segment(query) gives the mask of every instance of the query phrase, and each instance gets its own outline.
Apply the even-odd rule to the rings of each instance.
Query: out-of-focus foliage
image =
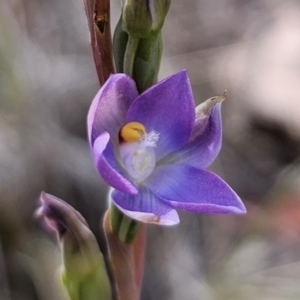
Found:
[[[223,106],[224,140],[221,154],[211,169],[221,175],[245,201],[249,212],[246,217],[226,216],[195,216],[181,212],[181,224],[173,228],[149,227],[148,251],[142,299],[198,300],[298,299],[300,274],[300,222],[299,158],[300,148],[299,88],[300,82],[300,6],[297,1],[261,0],[241,1],[173,0],[164,27],[164,53],[160,75],[163,78],[187,67],[197,103],[228,89],[228,97]],[[86,138],[86,113],[98,87],[88,35],[83,6],[80,0],[14,0],[0,2],[0,287],[1,300],[42,300],[65,299],[57,279],[57,271],[61,263],[57,244],[33,216],[40,190],[44,190],[66,200],[82,213],[103,248],[103,237],[99,229],[99,222],[106,206],[105,199],[106,188],[94,169]],[[113,29],[120,14],[119,0],[112,0]]]

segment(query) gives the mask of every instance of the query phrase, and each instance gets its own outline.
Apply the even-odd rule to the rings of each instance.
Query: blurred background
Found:
[[[231,185],[244,201],[248,210],[247,216],[206,216],[180,212],[181,222],[179,226],[168,228],[149,226],[147,256],[142,299],[188,300],[241,300],[254,299],[263,300],[300,299],[300,48],[300,2],[273,0],[173,0],[164,28],[164,54],[160,75],[161,79],[183,68],[187,68],[197,104],[228,89],[228,97],[223,106],[224,135],[221,153],[211,168]],[[86,135],[86,117],[89,106],[99,87],[89,44],[89,36],[83,6],[80,0],[12,0],[0,2],[0,300],[66,300],[61,293],[57,275],[61,261],[56,236],[46,230],[42,222],[34,217],[41,189],[53,194],[74,206],[86,219],[105,253],[104,241],[99,224],[106,207],[105,198],[107,187],[94,170]],[[120,0],[111,0],[113,29],[120,14]]]

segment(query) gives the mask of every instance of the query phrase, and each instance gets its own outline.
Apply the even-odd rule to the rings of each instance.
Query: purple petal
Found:
[[[188,141],[190,137],[195,119],[194,102],[189,80],[186,71],[184,70],[176,74],[171,76],[150,88],[142,94],[133,102],[128,111],[127,118],[128,122],[134,121],[142,123],[148,132],[154,130],[160,134],[156,149],[157,160],[170,153],[182,148]]]
[[[96,95],[91,105],[88,115],[88,135],[91,146],[98,136],[105,131],[109,133],[114,144],[118,142],[118,134],[120,129],[126,122],[126,113],[133,100],[137,98],[138,94],[135,83],[130,77],[124,74],[113,74],[109,78]]]
[[[202,169],[207,168],[215,159],[221,149],[222,139],[222,131],[221,108],[221,102],[216,103],[211,100],[215,98],[211,98],[199,105],[199,109],[197,111],[196,120],[191,139],[187,145],[178,151],[169,155],[169,156],[165,158],[164,163],[168,164],[181,163]]]
[[[96,167],[101,177],[111,186],[125,193],[129,193],[133,194],[137,193],[137,190],[129,176],[124,170],[121,166],[117,158],[113,149],[112,143],[110,141],[110,136],[108,132],[104,132],[94,141],[93,150],[92,148],[93,153],[94,161]]]
[[[60,239],[62,238],[67,231],[71,231],[73,235],[77,233],[83,228],[88,227],[87,223],[80,213],[67,203],[60,199],[50,194],[42,192],[40,196],[41,205],[36,212],[36,216],[43,216],[46,224],[51,229],[56,231]]]
[[[117,207],[125,214],[130,217],[136,220],[140,221],[144,223],[150,223],[162,225],[174,225],[179,223],[179,218],[177,213],[171,206],[160,199],[156,196],[146,187],[142,186],[139,190],[138,194],[134,195],[127,194],[114,190],[111,195],[112,198]]]
[[[223,213],[221,214],[234,213],[239,214],[247,212],[242,202],[235,192],[220,178],[216,175],[206,170],[199,169],[185,165],[163,165],[158,167],[145,184],[149,187],[156,196],[165,200],[174,207],[194,212],[210,214]]]

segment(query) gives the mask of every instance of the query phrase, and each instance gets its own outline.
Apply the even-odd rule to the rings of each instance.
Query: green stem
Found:
[[[131,226],[131,222],[132,224],[133,220],[125,215],[124,215],[122,220],[118,234],[119,239],[124,242],[127,242],[127,237],[129,233]]]
[[[137,50],[140,39],[138,38],[133,37],[129,35],[128,42],[126,46],[126,48],[124,58],[124,67],[123,69],[124,73],[132,77],[133,77],[133,69],[135,57],[137,55],[135,55]]]
[[[131,218],[124,215],[118,232],[118,236],[120,240],[126,243],[132,243],[135,239],[140,227],[140,223],[139,222],[132,219]]]
[[[112,230],[118,237],[121,241],[128,243],[132,243],[134,240],[138,232],[140,225],[140,223],[123,214],[111,201],[110,207],[110,211]]]

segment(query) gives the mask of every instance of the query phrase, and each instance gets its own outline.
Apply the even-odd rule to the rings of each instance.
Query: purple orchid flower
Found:
[[[186,71],[182,70],[153,86],[139,96],[135,83],[130,77],[124,74],[117,74],[111,75],[94,99],[90,108],[88,116],[88,135],[96,168],[101,176],[113,189],[110,196],[117,207],[128,216],[141,222],[171,225],[179,223],[179,218],[175,208],[198,213],[213,214],[241,214],[246,212],[244,205],[238,196],[225,182],[212,172],[205,170],[214,160],[220,151],[222,134],[221,113],[221,102],[225,99],[225,95],[208,99],[195,109],[190,83]]]

